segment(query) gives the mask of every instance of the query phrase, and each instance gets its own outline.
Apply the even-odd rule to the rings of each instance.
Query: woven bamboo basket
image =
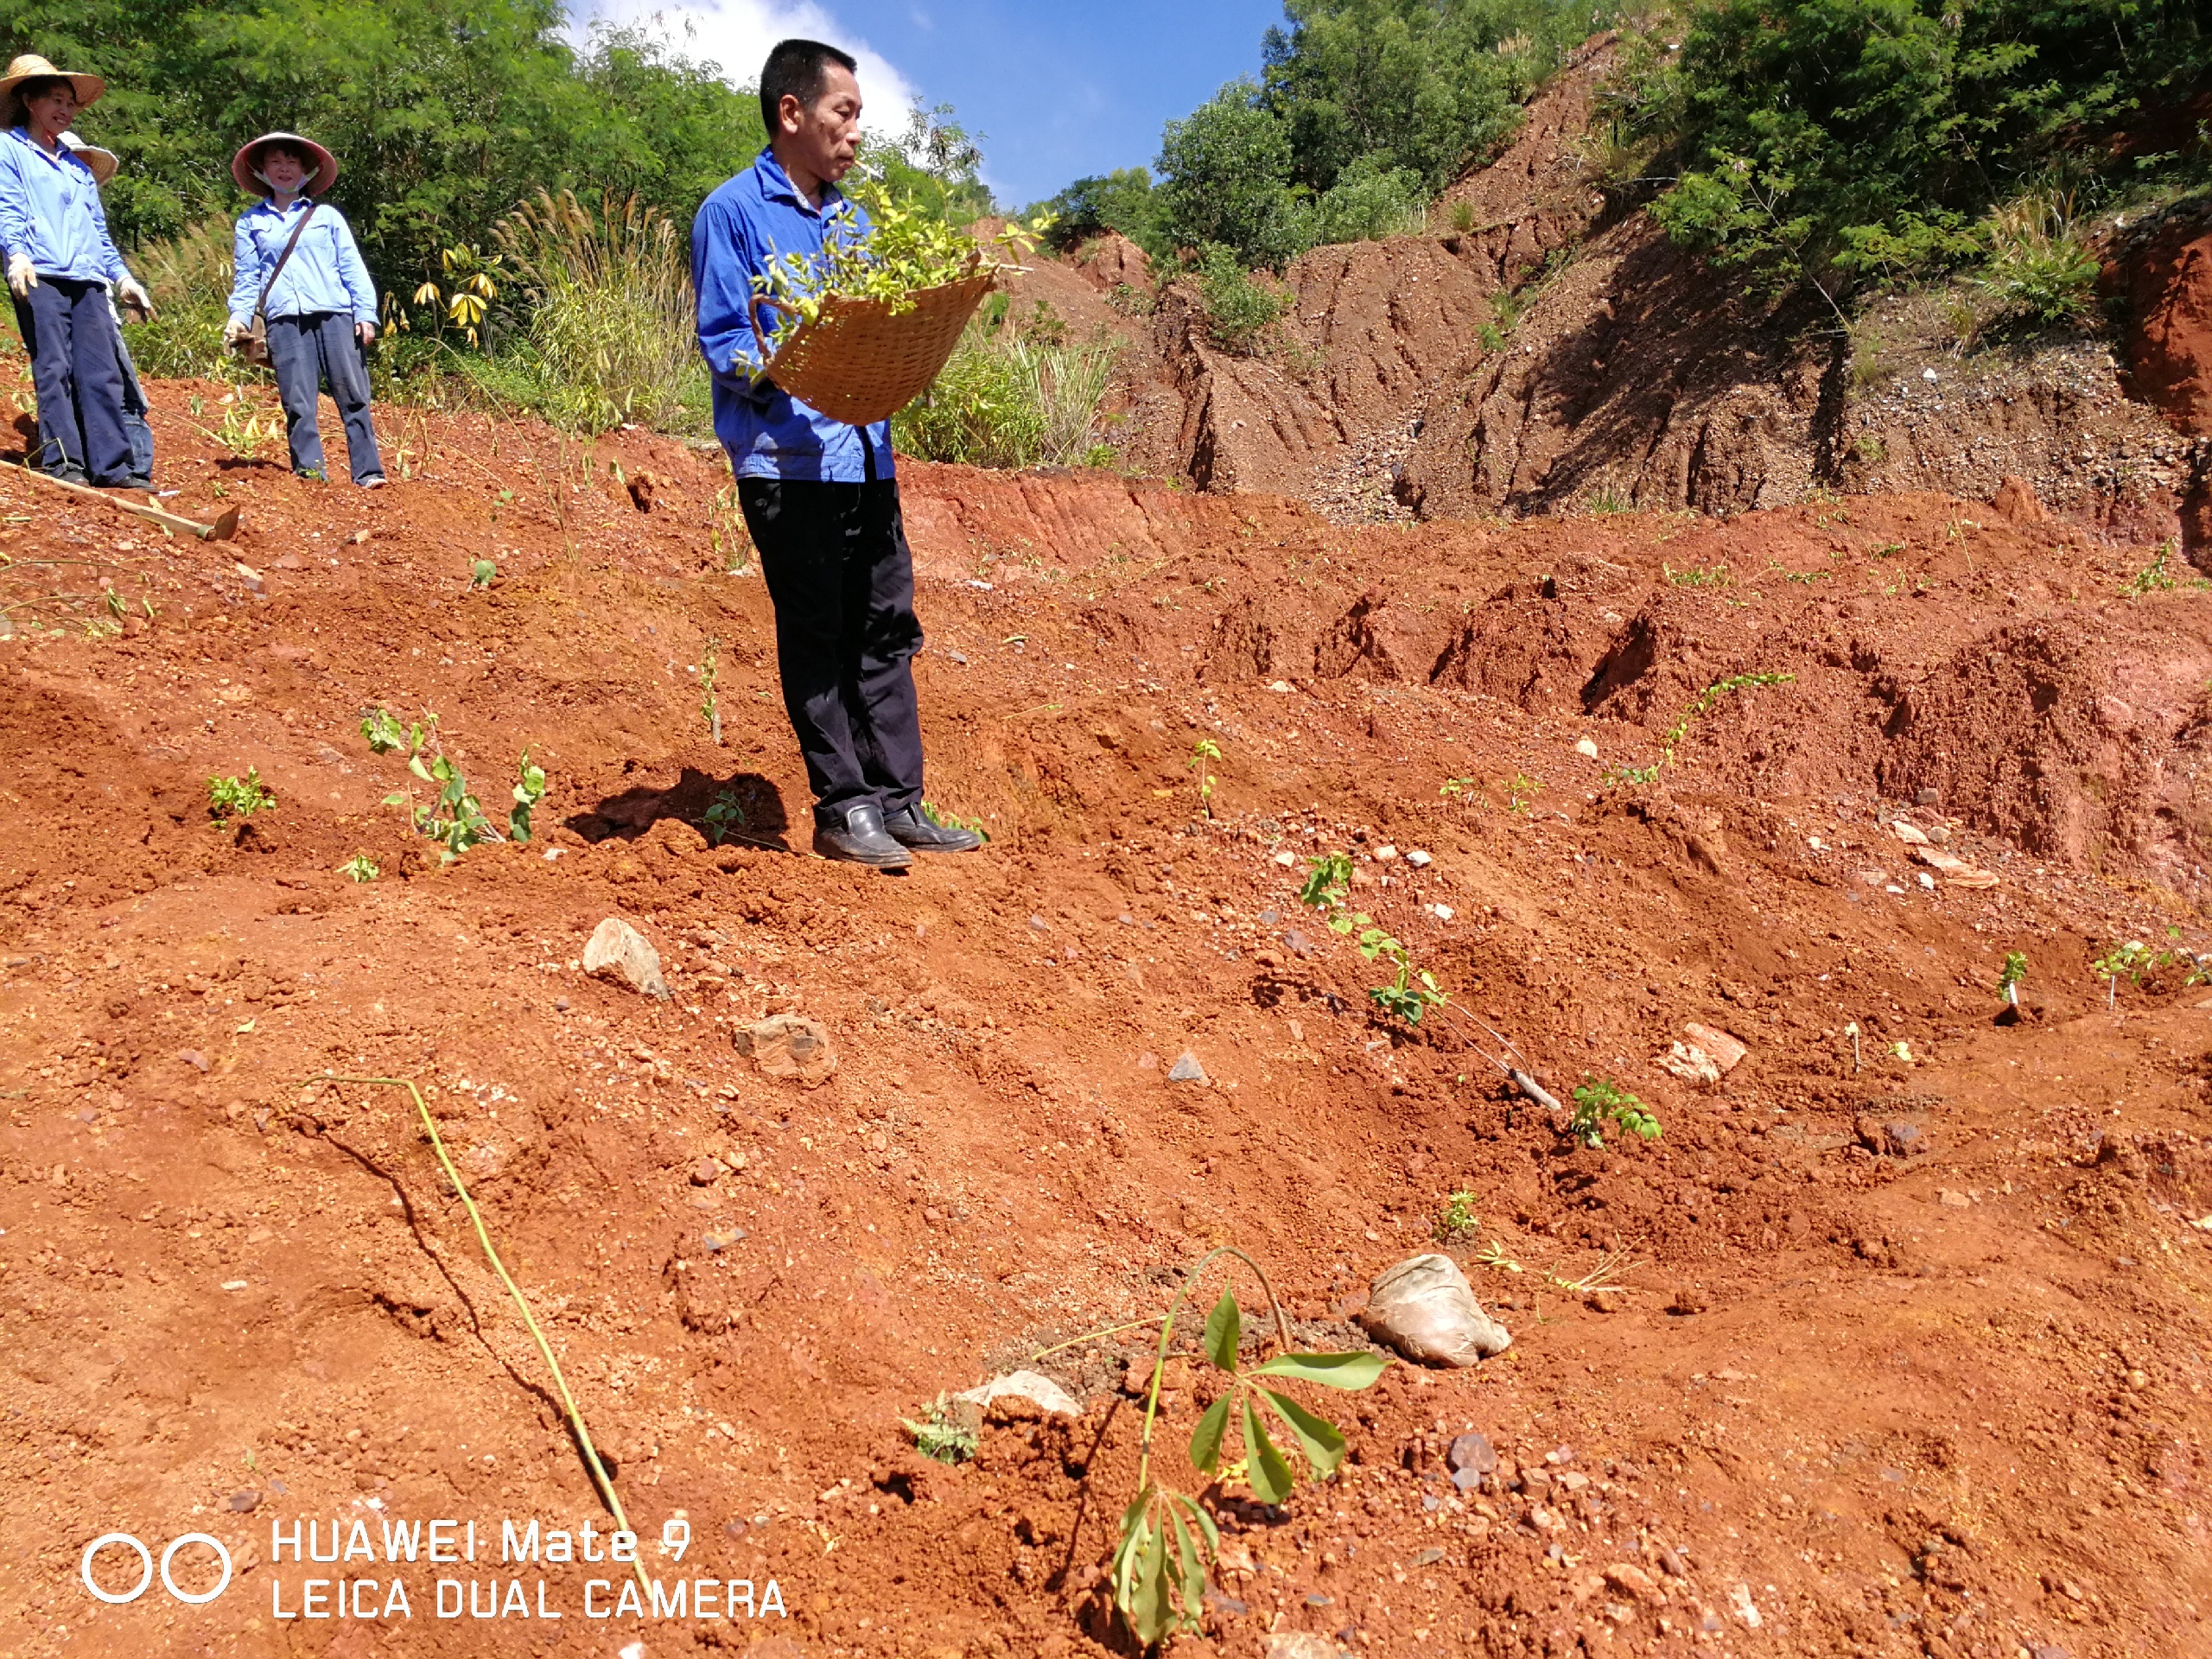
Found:
[[[861,426],[886,419],[926,390],[947,362],[966,323],[997,278],[987,270],[961,282],[912,291],[913,307],[893,315],[887,302],[836,296],[825,302],[817,320],[804,325],[779,346],[767,366],[766,375],[786,393],[837,421]],[[762,307],[788,309],[766,296],[755,295],[750,308],[756,338],[765,339]]]

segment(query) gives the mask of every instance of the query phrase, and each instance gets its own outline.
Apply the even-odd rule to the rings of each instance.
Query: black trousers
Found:
[[[779,674],[785,707],[805,761],[818,823],[842,826],[845,811],[856,803],[874,802],[888,815],[919,804],[923,791],[923,753],[911,662],[924,640],[914,611],[912,556],[904,531],[895,480],[859,483],[745,479],[739,481],[740,501],[774,607]]]

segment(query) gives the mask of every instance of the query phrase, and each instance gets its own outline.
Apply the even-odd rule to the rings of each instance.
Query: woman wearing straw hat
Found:
[[[346,220],[340,211],[316,200],[334,183],[338,164],[327,149],[295,134],[274,131],[241,147],[231,168],[240,189],[265,198],[238,219],[234,243],[236,278],[224,340],[235,349],[249,338],[257,315],[264,321],[267,353],[284,408],[293,467],[302,477],[327,478],[317,416],[318,393],[327,388],[343,417],[353,480],[365,488],[381,488],[385,482],[372,418],[365,349],[374,338],[377,306],[374,288]]]
[[[97,100],[106,89],[99,77],[61,72],[42,57],[28,54],[16,58],[0,79],[0,103],[10,126],[0,141],[0,241],[19,327],[30,355],[43,435],[37,465],[71,481],[150,488],[150,479],[135,471],[124,424],[117,327],[108,291],[134,308],[151,309],[144,290],[128,272],[109,235],[92,169],[59,141],[80,109]]]
[[[118,329],[116,346],[122,387],[121,406],[122,420],[130,449],[133,475],[151,480],[154,457],[154,440],[147,417],[149,409],[124,339]],[[76,155],[92,172],[97,187],[103,189],[119,169],[119,159],[114,153],[87,143],[72,130],[60,134],[59,143]],[[149,314],[141,312],[137,320],[143,321]]]

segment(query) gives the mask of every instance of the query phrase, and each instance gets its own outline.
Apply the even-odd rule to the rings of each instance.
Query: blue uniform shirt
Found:
[[[714,424],[738,477],[852,482],[865,481],[867,457],[873,455],[875,478],[887,480],[894,475],[888,421],[861,429],[832,420],[766,381],[756,386],[749,377],[764,355],[748,315],[753,279],[775,257],[792,253],[818,254],[833,226],[841,237],[866,235],[869,222],[861,207],[826,185],[820,211],[798,192],[771,151],[764,151],[752,168],[725,182],[704,200],[694,221],[691,270],[698,302],[699,345],[712,375]]]
[[[264,313],[270,319],[329,312],[349,314],[356,323],[378,321],[375,289],[346,220],[338,208],[320,203],[270,293]],[[229,316],[242,324],[250,322],[264,284],[310,200],[303,197],[282,212],[267,197],[238,218],[234,238],[235,282],[229,302]]]
[[[64,145],[49,154],[20,126],[0,137],[0,246],[9,257],[27,252],[40,276],[116,283],[128,274],[108,231],[96,183],[88,166]]]

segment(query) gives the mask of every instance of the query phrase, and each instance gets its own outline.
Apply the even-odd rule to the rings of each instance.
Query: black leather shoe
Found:
[[[847,809],[842,827],[817,823],[812,849],[823,857],[885,869],[905,868],[912,863],[912,855],[898,842],[887,834],[881,810],[873,803],[861,803]]]
[[[888,834],[903,846],[920,851],[952,853],[973,850],[982,845],[983,838],[978,832],[958,827],[938,823],[918,806],[911,806],[887,817],[884,826]]]

